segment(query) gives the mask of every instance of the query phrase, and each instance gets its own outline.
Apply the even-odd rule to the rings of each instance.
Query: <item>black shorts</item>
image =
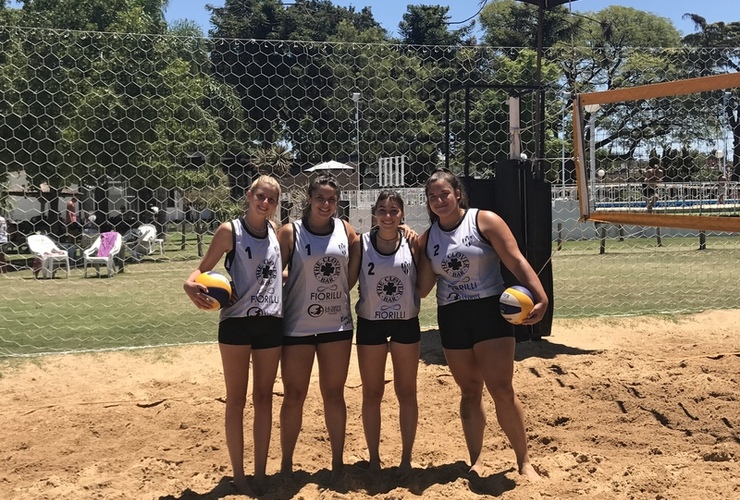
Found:
[[[484,340],[511,337],[515,337],[514,327],[504,319],[499,310],[499,301],[500,295],[472,300],[465,300],[442,306],[438,306],[438,322],[442,346],[446,349],[471,349],[473,345]]]
[[[357,317],[357,332],[356,345],[380,345],[385,344],[389,341],[404,344],[412,344],[420,341],[420,325],[418,317],[407,320],[371,320]]]
[[[267,349],[281,346],[283,339],[282,333],[283,329],[283,318],[272,316],[251,316],[249,317],[240,317],[226,318],[219,323],[218,334],[218,339],[219,343],[232,345],[251,345],[252,349]]]
[[[353,330],[347,330],[349,331],[344,331],[324,333],[302,336],[283,336],[283,346],[300,345],[315,345],[346,340],[351,340],[353,335]]]
[[[652,186],[645,184],[643,184],[643,193],[645,197],[652,197],[655,193],[655,188]]]

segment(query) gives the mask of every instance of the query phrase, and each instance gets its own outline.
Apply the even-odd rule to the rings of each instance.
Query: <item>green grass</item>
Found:
[[[110,349],[215,341],[218,313],[196,310],[182,290],[182,283],[199,261],[194,235],[186,239],[185,250],[176,235],[170,235],[165,256],[154,255],[139,263],[127,263],[124,272],[109,278],[82,278],[82,268],[74,269],[70,278],[35,280],[29,268],[0,276],[0,357],[56,352]],[[664,238],[662,248],[655,247],[655,239],[608,240],[605,254],[600,255],[598,241],[567,242],[563,249],[553,253],[555,318],[683,313],[708,309],[738,308],[740,293],[740,247],[736,238],[723,238],[707,238],[707,250],[698,251],[698,238]],[[436,306],[433,292],[422,301],[421,322],[426,329],[436,327]],[[202,246],[205,251],[209,240],[207,236]],[[353,291],[353,305],[357,297]]]

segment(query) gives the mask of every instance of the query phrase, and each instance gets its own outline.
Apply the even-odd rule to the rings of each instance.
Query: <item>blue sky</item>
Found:
[[[691,0],[579,0],[572,2],[571,7],[575,12],[598,11],[610,5],[620,5],[640,9],[671,19],[674,25],[685,35],[693,32],[693,23],[681,19],[685,13],[699,14],[710,22],[724,21],[725,22],[740,21],[740,0],[704,0],[699,2]],[[409,4],[417,5],[422,4],[433,5],[441,3],[434,0],[415,1],[411,0],[400,1],[392,0],[332,0],[333,5],[354,6],[358,11],[365,6],[370,6],[376,20],[394,36],[398,35],[397,27]],[[217,6],[223,6],[224,0],[170,0],[166,15],[169,22],[178,19],[189,19],[201,25],[206,35],[210,27],[209,12],[204,8],[207,3]],[[462,21],[476,14],[479,9],[480,0],[458,0],[441,4],[450,6],[451,21]]]

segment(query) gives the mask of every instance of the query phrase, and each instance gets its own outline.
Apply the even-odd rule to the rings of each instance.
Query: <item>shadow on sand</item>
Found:
[[[600,351],[582,349],[561,344],[543,337],[541,340],[535,340],[523,342],[518,342],[516,346],[515,357],[515,361],[521,361],[528,358],[535,357],[545,359],[551,359],[561,355],[587,355],[596,353]],[[423,362],[429,365],[446,365],[446,362],[441,344],[439,330],[429,330],[422,332],[420,346],[420,357]]]
[[[368,464],[365,460],[345,467],[344,476],[334,483],[330,482],[331,473],[326,468],[313,473],[296,471],[290,479],[277,474],[268,478],[269,490],[263,495],[255,497],[261,499],[288,500],[296,495],[307,485],[315,484],[320,490],[345,494],[352,492],[363,492],[369,495],[381,495],[389,493],[397,488],[403,488],[412,495],[423,496],[425,491],[433,485],[452,483],[461,478],[467,479],[470,491],[480,495],[499,496],[515,487],[517,483],[506,477],[506,473],[514,473],[513,469],[502,471],[483,477],[468,473],[469,466],[463,461],[422,469],[416,468],[401,476],[395,466],[378,472],[371,473],[367,471]],[[231,485],[229,477],[223,477],[214,488],[206,492],[197,492],[187,488],[179,495],[160,496],[158,500],[214,500],[237,494]]]

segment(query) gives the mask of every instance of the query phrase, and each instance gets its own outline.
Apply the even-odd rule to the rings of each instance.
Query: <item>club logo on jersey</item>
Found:
[[[339,277],[340,271],[340,265],[337,258],[332,256],[326,256],[318,260],[313,269],[314,275],[319,282],[326,284],[334,282]]]
[[[272,260],[265,259],[257,266],[256,276],[260,284],[272,284],[275,280],[278,274],[276,265]]]
[[[263,316],[264,312],[258,307],[250,307],[247,312],[247,316],[250,317]]]
[[[401,264],[401,268],[403,272],[405,275],[409,275],[411,268],[411,263],[407,261],[406,261]]]
[[[324,310],[324,308],[319,304],[312,304],[308,306],[307,312],[310,316],[314,318],[319,317],[323,314]]]
[[[376,287],[376,291],[380,299],[385,302],[397,302],[403,294],[403,285],[400,279],[394,276],[386,276],[379,281]]]
[[[459,278],[463,276],[468,272],[470,265],[468,258],[463,254],[459,252],[453,252],[453,253],[446,255],[442,261],[441,266],[447,275],[454,278]]]

